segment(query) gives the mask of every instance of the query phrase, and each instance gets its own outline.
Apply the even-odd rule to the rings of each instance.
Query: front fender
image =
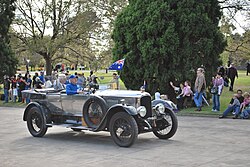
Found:
[[[40,109],[41,112],[44,118],[46,118],[47,122],[48,123],[49,123],[48,121],[50,120],[49,117],[49,111],[43,106],[37,102],[32,102],[28,104],[24,111],[23,117],[23,121],[27,121],[27,116],[30,108],[34,107],[34,106]]]
[[[99,126],[95,131],[103,130],[106,127],[108,127],[108,125],[112,116],[117,112],[124,112],[128,113],[128,114],[133,116],[138,114],[136,108],[132,106],[128,106],[120,104],[116,104],[116,105],[111,106],[106,113],[103,119],[103,120]]]
[[[158,100],[153,100],[152,103],[152,107],[155,107],[157,104],[162,103],[165,107],[165,108],[175,111],[177,109],[175,105],[172,101],[166,102],[168,101],[160,99]]]
[[[117,110],[123,110],[127,112],[128,114],[133,115],[137,115],[138,114],[136,108],[132,106],[130,106],[119,104],[117,104],[112,106],[108,109],[107,113],[111,113]]]

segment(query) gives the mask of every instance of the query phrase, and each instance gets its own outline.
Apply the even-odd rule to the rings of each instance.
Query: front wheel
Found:
[[[156,120],[156,126],[153,130],[154,135],[158,137],[160,139],[168,139],[172,137],[176,132],[177,131],[178,123],[177,118],[174,112],[168,109],[165,110],[165,115],[163,115],[161,119]]]
[[[27,117],[27,125],[28,129],[32,136],[36,137],[40,137],[44,136],[47,131],[46,121],[43,115],[41,110],[37,107],[34,106],[29,109]]]
[[[122,147],[128,147],[132,145],[136,140],[138,135],[138,128],[137,124],[135,120],[132,116],[125,112],[119,112],[112,116],[109,127],[109,130],[110,132],[114,142],[118,145]]]

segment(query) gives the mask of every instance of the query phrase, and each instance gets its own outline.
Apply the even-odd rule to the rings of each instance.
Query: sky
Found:
[[[236,27],[236,30],[233,31],[233,33],[237,33],[242,34],[246,31],[243,29],[249,28],[250,24],[248,20],[246,18],[243,13],[238,12],[236,15],[235,20],[237,21],[233,21],[233,23]]]

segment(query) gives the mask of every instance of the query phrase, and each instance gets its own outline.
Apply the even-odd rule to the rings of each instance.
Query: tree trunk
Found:
[[[50,56],[47,56],[47,58],[45,58],[46,64],[46,75],[49,75],[47,76],[51,75],[52,69],[52,62]]]

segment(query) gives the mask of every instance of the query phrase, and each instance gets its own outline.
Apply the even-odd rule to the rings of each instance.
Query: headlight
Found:
[[[165,112],[165,106],[161,103],[160,103],[155,106],[155,107],[158,112],[159,110],[159,113],[164,114]]]
[[[146,108],[143,106],[141,106],[137,108],[137,110],[138,114],[142,117],[145,117],[147,112]]]

